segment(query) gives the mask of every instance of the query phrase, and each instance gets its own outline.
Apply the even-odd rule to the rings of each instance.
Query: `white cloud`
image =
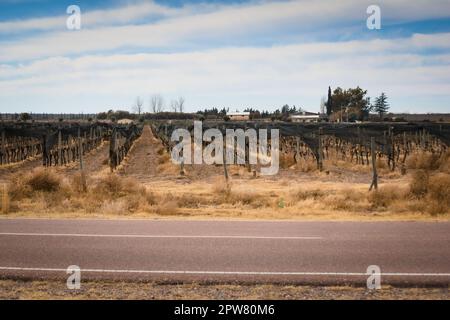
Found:
[[[372,1],[342,0],[337,3],[326,1],[301,0],[297,1],[255,1],[248,3],[228,5],[195,4],[178,8],[172,8],[150,2],[134,2],[129,6],[83,13],[82,20],[85,27],[79,32],[64,31],[66,16],[18,21],[0,22],[0,33],[8,33],[15,27],[21,38],[9,38],[0,42],[0,112],[12,112],[36,110],[79,111],[101,111],[108,107],[125,106],[133,101],[136,95],[147,96],[159,92],[171,98],[181,94],[185,95],[191,111],[199,107],[221,106],[238,107],[248,106],[269,108],[287,103],[318,109],[320,97],[326,94],[327,85],[347,87],[359,85],[368,90],[372,96],[384,91],[390,96],[392,107],[402,111],[415,108],[406,101],[436,101],[444,96],[450,98],[450,33],[424,35],[416,34],[408,38],[306,43],[260,47],[242,46],[247,40],[269,37],[276,44],[286,30],[293,28],[300,34],[352,26],[356,23],[365,25],[366,8]],[[448,17],[450,13],[450,0],[436,0],[431,6],[428,1],[380,0],[383,22],[392,23]],[[159,18],[140,25],[133,25],[134,21],[152,16]],[[26,30],[42,30],[32,36],[27,36]],[[120,49],[140,53],[134,54],[119,54]],[[239,43],[242,47],[225,47],[231,43]],[[425,54],[435,49],[442,54]],[[157,50],[171,53],[151,53]]]
[[[395,101],[414,96],[448,95],[450,91],[450,54],[426,55],[410,52],[411,48],[430,49],[441,43],[450,43],[450,34],[418,35],[402,40],[381,40],[289,45],[266,48],[225,48],[194,52],[165,54],[95,55],[76,58],[54,57],[18,66],[0,65],[0,105],[7,106],[2,101],[26,99],[42,104],[52,102],[67,106],[67,100],[82,101],[85,109],[104,110],[112,101],[119,105],[133,101],[136,95],[146,96],[159,92],[171,98],[183,93],[190,104],[191,110],[208,102],[214,105],[270,107],[287,103],[317,107],[321,96],[325,94],[328,85],[350,87],[359,85],[368,90],[372,96],[384,91],[393,99],[393,107],[408,107],[403,105],[395,106]],[[83,101],[84,97],[96,96],[97,100]]]
[[[147,3],[116,9],[87,13],[82,16],[83,21],[90,21],[97,27],[74,32],[68,31],[51,32],[15,41],[3,42],[0,48],[0,61],[16,61],[62,55],[78,55],[127,48],[149,49],[162,47],[172,49],[194,44],[207,45],[225,39],[245,39],[272,35],[273,39],[281,36],[286,28],[294,27],[298,30],[316,30],[322,28],[334,28],[340,24],[350,25],[359,22],[365,25],[366,14],[365,10],[370,1],[344,0],[332,4],[328,1],[299,0],[299,1],[265,2],[254,2],[236,5],[209,6],[202,4],[176,10],[151,3]],[[399,22],[417,19],[440,18],[450,16],[450,0],[436,0],[432,7],[427,1],[419,0],[412,4],[406,0],[386,1],[378,1],[382,9],[382,18]],[[165,19],[141,25],[132,25],[108,26],[114,22],[129,22],[152,12],[164,15]],[[65,26],[65,22],[61,24],[60,18],[50,18],[41,22],[33,20],[16,22],[19,29],[21,24],[25,28],[40,25],[47,27]],[[104,25],[97,23],[104,20]]]
[[[177,9],[159,5],[151,1],[145,1],[112,9],[100,10],[96,10],[87,12],[81,11],[83,28],[89,29],[94,27],[130,23],[139,19],[153,17],[172,17],[188,13],[188,9]],[[18,33],[26,31],[41,31],[64,30],[66,25],[65,22],[68,16],[65,12],[61,12],[61,16],[53,16],[41,18],[36,18],[24,20],[16,20],[0,22],[0,33]]]

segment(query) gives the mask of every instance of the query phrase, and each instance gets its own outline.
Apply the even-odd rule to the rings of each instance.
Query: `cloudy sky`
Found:
[[[360,85],[372,97],[384,92],[388,95],[392,112],[450,112],[450,0],[356,0],[324,1],[310,0],[282,1],[260,0],[221,1],[193,0],[149,1],[1,0],[0,5],[0,112],[97,112],[112,109],[131,109],[137,95],[142,97],[148,111],[151,94],[162,94],[167,102],[181,95],[185,97],[188,112],[209,107],[228,107],[233,110],[249,107],[273,110],[285,104],[300,106],[311,111],[319,111],[321,98],[326,95],[328,86],[354,87]],[[375,3],[381,8],[381,30],[369,30],[366,25],[367,7]],[[74,4],[81,8],[81,30],[67,30],[67,7]]]

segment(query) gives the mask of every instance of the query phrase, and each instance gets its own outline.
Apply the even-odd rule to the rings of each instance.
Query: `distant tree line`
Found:
[[[164,120],[171,119],[178,120],[189,119],[193,119],[200,118],[195,114],[191,113],[169,112],[164,112],[164,111],[157,113],[144,113],[138,114],[123,110],[118,110],[116,111],[110,110],[107,112],[102,112],[96,115],[98,120],[107,120],[116,121],[124,119],[128,119],[142,122],[148,120]]]
[[[111,110],[93,115],[88,115],[87,118],[91,119],[116,121],[126,119],[142,121],[149,120],[161,120],[172,119],[176,120],[189,119],[206,119],[229,120],[227,115],[231,109],[223,107],[221,108],[214,107],[210,108],[206,108],[195,113],[185,113],[185,99],[181,96],[170,101],[170,111],[166,111],[166,104],[163,96],[159,94],[155,94],[150,97],[148,108],[149,112],[145,112],[144,101],[141,97],[137,97],[131,108],[131,112],[124,110]],[[326,109],[329,120],[334,121],[339,120],[343,121],[368,120],[371,113],[377,113],[382,121],[384,114],[388,113],[389,107],[386,94],[382,93],[374,99],[374,103],[372,105],[370,97],[367,97],[367,90],[364,90],[359,87],[344,89],[337,87],[332,91],[330,87],[328,89],[328,99],[322,98],[321,109]],[[264,119],[290,121],[290,116],[305,111],[301,107],[291,106],[286,104],[272,112],[265,110],[258,110],[250,107],[244,108],[244,112],[250,112],[250,120]],[[37,117],[24,112],[23,114],[16,114],[15,119],[25,121],[36,118]],[[66,116],[61,116],[62,119],[66,119]]]

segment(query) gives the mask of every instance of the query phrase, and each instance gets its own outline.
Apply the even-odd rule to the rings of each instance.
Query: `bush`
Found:
[[[408,168],[411,169],[417,169],[429,171],[439,169],[442,159],[440,155],[436,153],[424,152],[420,152],[422,153],[418,153],[414,154],[407,158],[407,162],[406,163]]]
[[[413,197],[418,198],[422,198],[426,195],[428,191],[429,179],[429,174],[424,170],[418,170],[413,173],[412,177],[412,181],[410,183],[410,193]]]
[[[429,194],[430,198],[439,202],[450,204],[450,174],[441,173],[434,176],[429,179]]]
[[[119,176],[115,174],[108,174],[98,179],[94,187],[94,191],[99,194],[104,194],[112,196],[121,196],[138,194],[144,196],[146,195],[146,191],[145,187],[135,180],[131,178],[124,178]]]
[[[371,204],[372,208],[385,208],[389,207],[394,201],[404,198],[401,192],[397,187],[390,186],[386,186],[381,188],[380,188],[369,194],[368,199],[369,203]]]
[[[40,168],[33,171],[27,178],[26,182],[31,188],[34,191],[54,192],[60,190],[62,178],[59,175],[52,171],[48,169],[44,168]]]
[[[427,200],[429,201],[428,211],[433,214],[445,213],[449,211],[450,207],[450,175],[448,174],[442,173],[437,175],[430,178],[429,180]]]
[[[123,180],[115,174],[108,174],[98,180],[95,186],[95,191],[104,194],[116,194],[120,193],[123,189]]]
[[[62,177],[58,174],[50,169],[46,168],[37,168],[29,173],[20,173],[12,177],[11,182],[9,186],[9,193],[12,199],[16,200],[21,199],[24,197],[31,196],[35,192],[47,192],[45,193],[60,191],[62,184]]]
[[[284,153],[281,153],[280,156],[279,160],[279,164],[282,169],[285,169],[290,167],[296,164],[296,162],[293,156],[293,154],[287,153],[289,154]]]

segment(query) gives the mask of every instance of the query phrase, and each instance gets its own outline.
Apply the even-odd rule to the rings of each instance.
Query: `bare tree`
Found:
[[[173,112],[178,112],[178,101],[174,100],[172,100],[170,104],[170,106]]]
[[[178,98],[177,105],[180,113],[183,113],[184,109],[184,105],[185,101],[184,97],[181,96]]]
[[[143,110],[143,100],[138,96],[136,99],[135,105],[133,107],[133,112],[139,114],[137,115],[141,115],[141,114]]]
[[[150,104],[151,112],[156,113],[157,106],[158,102],[157,96],[156,95],[152,95],[154,96],[151,96],[150,100]]]
[[[162,96],[160,96],[157,106],[157,112],[159,113],[164,111],[164,101]]]
[[[320,112],[321,114],[325,114],[326,104],[327,103],[326,98],[325,96],[322,96],[320,103]]]
[[[151,97],[150,103],[151,111],[154,113],[159,113],[163,111],[164,109],[164,102],[163,98],[160,94],[156,94]]]

